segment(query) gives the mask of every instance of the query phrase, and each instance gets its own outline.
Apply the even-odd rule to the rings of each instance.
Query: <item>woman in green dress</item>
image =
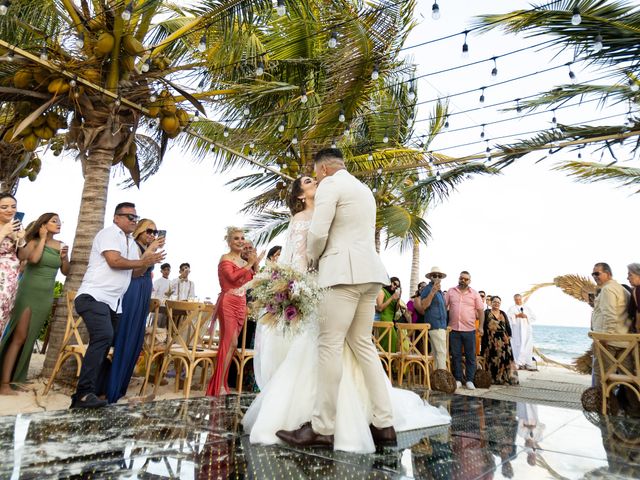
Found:
[[[38,218],[26,233],[26,244],[24,251],[28,263],[20,281],[11,317],[0,342],[0,395],[17,395],[12,387],[25,382],[34,345],[51,311],[55,279],[59,268],[65,276],[69,270],[68,247],[52,237],[60,232],[61,224],[59,216],[54,213],[45,213]]]
[[[395,315],[397,310],[401,292],[400,286],[401,288],[400,280],[396,277],[390,277],[390,285],[383,287],[376,299],[375,311],[380,316],[376,315],[376,320],[390,322],[394,322]],[[391,352],[397,352],[397,332],[394,327],[391,332]],[[381,346],[386,349],[388,349],[388,336],[381,340]]]

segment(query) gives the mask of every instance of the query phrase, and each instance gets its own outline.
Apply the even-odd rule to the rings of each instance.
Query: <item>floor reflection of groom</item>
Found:
[[[372,409],[371,434],[376,445],[394,445],[396,441],[390,400],[380,362],[371,338],[375,299],[382,285],[389,283],[386,271],[375,249],[374,234],[375,230],[376,206],[372,191],[347,172],[341,152],[337,149],[324,149],[315,155],[315,172],[319,184],[315,198],[315,209],[307,240],[307,257],[312,266],[318,266],[318,284],[328,289],[320,309],[320,330],[318,342],[318,387],[311,421],[294,431],[280,431],[275,434],[282,440],[295,446],[309,446],[332,447],[334,438],[337,396],[342,374],[342,354],[345,340],[353,352],[364,374]]]

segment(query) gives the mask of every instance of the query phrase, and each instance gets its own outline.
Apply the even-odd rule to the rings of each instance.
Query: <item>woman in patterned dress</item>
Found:
[[[482,340],[482,350],[487,368],[491,374],[492,382],[500,385],[505,384],[518,385],[518,379],[511,344],[511,329],[506,313],[500,310],[501,300],[499,296],[493,296],[491,300],[491,309],[485,311],[485,315]]]
[[[0,337],[4,331],[5,326],[10,318],[17,290],[20,265],[21,258],[18,257],[18,249],[26,244],[24,237],[25,233],[20,222],[14,220],[17,209],[17,199],[9,193],[0,193]]]

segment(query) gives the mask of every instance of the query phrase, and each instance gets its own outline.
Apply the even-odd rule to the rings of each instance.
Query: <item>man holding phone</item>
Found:
[[[429,337],[435,360],[436,369],[446,369],[447,359],[446,343],[447,331],[447,313],[445,303],[445,298],[441,286],[441,280],[447,276],[435,265],[429,273],[424,276],[431,281],[422,291],[420,301],[415,303],[417,313],[423,316],[423,322],[431,325],[429,332]]]
[[[89,343],[84,358],[76,391],[72,398],[71,408],[93,408],[106,406],[107,401],[99,399],[97,395],[102,394],[108,374],[108,364],[105,360],[113,341],[122,308],[122,298],[130,283],[132,275],[141,274],[150,266],[160,262],[166,257],[163,251],[155,252],[148,248],[140,258],[138,249],[131,235],[135,229],[139,218],[133,203],[125,202],[117,205],[114,213],[113,224],[100,231],[94,239],[87,269],[75,300],[75,307],[78,314],[82,316],[89,334]]]

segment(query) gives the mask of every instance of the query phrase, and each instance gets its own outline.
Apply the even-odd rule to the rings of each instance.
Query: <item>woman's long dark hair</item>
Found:
[[[400,286],[401,284],[401,283],[398,277],[390,277],[390,280],[389,285],[387,285],[383,286],[383,288],[392,294],[393,292],[391,289],[391,284],[395,282],[397,282]]]
[[[40,238],[39,233],[40,227],[49,222],[54,216],[60,216],[56,213],[52,212],[42,214],[34,223],[30,224],[25,234],[25,238],[26,242]]]
[[[291,190],[289,195],[287,199],[287,206],[289,207],[292,217],[305,209],[304,201],[298,198],[303,195],[302,184],[302,177],[297,177],[294,181],[291,186]]]

